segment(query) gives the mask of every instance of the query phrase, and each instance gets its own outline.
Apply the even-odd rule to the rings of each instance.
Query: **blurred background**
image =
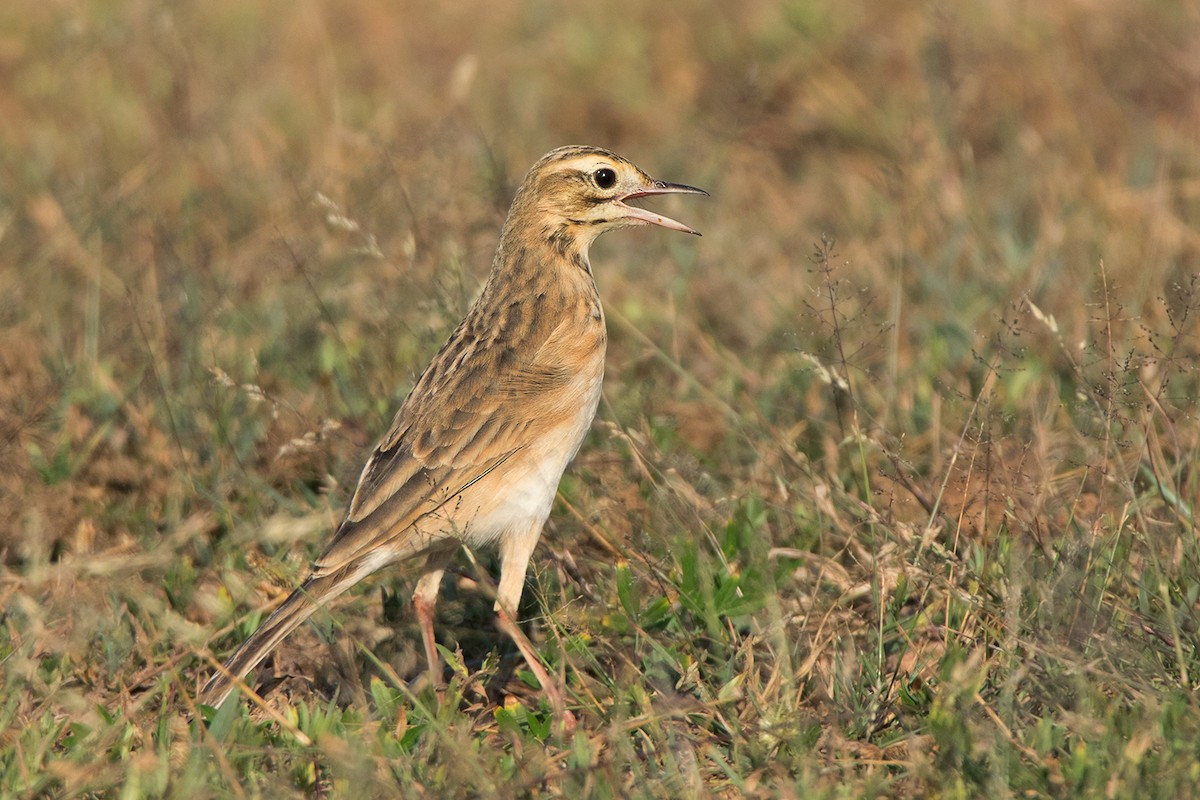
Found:
[[[712,2],[569,4],[538,2],[19,2],[0,14],[0,613],[10,632],[2,745],[21,791],[112,789],[131,772],[79,767],[135,731],[170,747],[202,736],[171,717],[208,667],[199,652],[228,653],[274,596],[299,576],[341,513],[365,452],[480,288],[511,196],[528,166],[552,147],[575,143],[611,148],[658,178],[706,187],[712,199],[658,201],[664,212],[702,231],[701,239],[642,229],[603,238],[591,252],[612,335],[604,402],[545,536],[526,614],[629,667],[618,688],[588,684],[603,669],[560,655],[590,692],[583,726],[599,736],[615,712],[660,713],[622,695],[629,685],[706,708],[647,741],[692,742],[696,756],[647,755],[616,734],[591,764],[616,776],[658,765],[686,785],[753,794],[748,775],[808,788],[845,784],[921,793],[963,774],[968,796],[990,784],[1087,788],[1117,774],[1119,796],[1168,762],[1138,761],[1125,772],[1125,742],[1144,731],[1150,753],[1174,752],[1159,711],[1195,733],[1195,543],[1200,243],[1200,5],[1184,2]],[[402,576],[385,577],[340,617],[406,680],[420,674]],[[449,641],[482,658],[496,643],[465,567],[442,612]],[[318,699],[364,691],[320,650],[303,669]],[[698,631],[708,650],[665,657],[649,643]],[[1148,708],[1118,736],[1102,697]],[[967,740],[1010,754],[1006,767],[979,767]],[[962,688],[972,711],[938,717]],[[663,615],[639,622],[634,589]],[[89,730],[63,744],[65,716]],[[1089,741],[1093,760],[1075,755],[1070,741]],[[123,708],[119,725],[95,708]]]

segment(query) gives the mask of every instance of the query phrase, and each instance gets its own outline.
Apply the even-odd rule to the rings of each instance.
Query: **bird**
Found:
[[[499,549],[500,573],[494,606],[497,628],[513,639],[557,715],[568,716],[561,697],[515,620],[529,562],[551,509],[560,479],[591,426],[601,394],[607,342],[605,316],[588,255],[591,244],[606,231],[646,225],[699,235],[693,228],[628,201],[665,194],[709,194],[697,187],[655,179],[626,159],[599,147],[576,145],[556,148],[534,163],[517,190],[501,231],[490,272],[476,301],[411,389],[381,440],[368,457],[344,517],[305,578],[210,678],[200,693],[201,703],[219,708],[257,665],[319,608],[379,570],[394,564],[415,564],[420,572],[412,598],[431,678],[440,686],[442,671],[432,622],[443,573],[460,547]]]

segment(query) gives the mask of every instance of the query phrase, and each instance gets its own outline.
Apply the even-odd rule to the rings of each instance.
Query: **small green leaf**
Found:
[[[617,569],[617,594],[622,607],[631,618],[638,619],[639,615],[639,598],[633,583],[632,573],[627,563],[621,563]]]

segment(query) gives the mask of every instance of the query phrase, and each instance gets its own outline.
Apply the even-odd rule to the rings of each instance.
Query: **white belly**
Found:
[[[579,449],[595,415],[600,396],[601,376],[589,377],[582,391],[574,396],[583,400],[568,422],[546,430],[483,481],[474,514],[464,521],[464,539],[472,547],[492,544],[509,532],[540,531],[550,512],[562,474]]]

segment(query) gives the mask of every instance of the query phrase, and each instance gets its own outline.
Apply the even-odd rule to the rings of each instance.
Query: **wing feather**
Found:
[[[540,364],[535,360],[543,349],[533,351],[534,361],[520,361],[513,349],[494,339],[486,342],[469,335],[469,328],[461,325],[414,387],[396,415],[390,428],[364,467],[345,518],[314,565],[314,575],[330,574],[369,554],[385,542],[396,558],[424,549],[436,539],[449,535],[447,518],[461,494],[521,450],[530,421],[537,418],[539,402],[567,384],[571,376],[564,366]]]

